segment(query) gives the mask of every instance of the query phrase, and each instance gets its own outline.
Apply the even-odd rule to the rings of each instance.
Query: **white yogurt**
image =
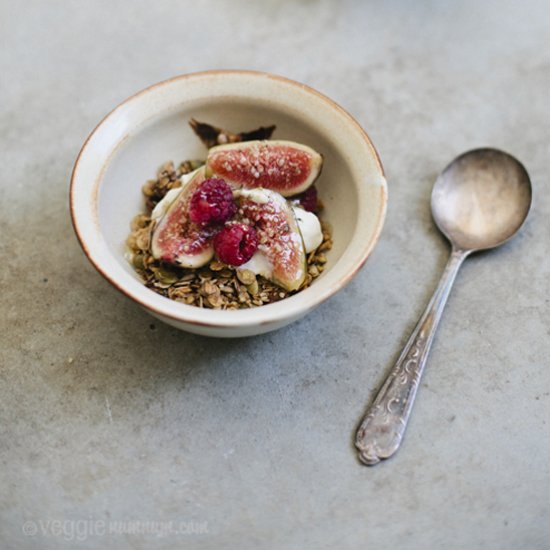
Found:
[[[264,277],[269,279],[272,275],[273,267],[269,260],[261,251],[257,251],[252,257],[249,261],[239,267],[239,269],[244,270],[249,270],[256,274]]]
[[[301,208],[296,206],[292,206],[300,231],[302,235],[306,252],[307,253],[314,251],[323,242],[323,236],[320,221],[316,215]]]

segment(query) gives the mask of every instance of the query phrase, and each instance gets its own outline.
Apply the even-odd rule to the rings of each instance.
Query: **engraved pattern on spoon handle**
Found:
[[[439,321],[457,273],[469,251],[453,250],[438,286],[424,313],[415,328],[395,365],[388,376],[363,420],[357,432],[355,444],[359,452],[360,461],[368,465],[373,465],[393,455],[400,447],[424,368]]]

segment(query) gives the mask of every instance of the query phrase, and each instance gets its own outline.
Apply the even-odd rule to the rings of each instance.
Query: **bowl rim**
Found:
[[[366,131],[350,113],[329,97],[309,86],[286,77],[263,71],[236,69],[217,69],[177,75],[148,86],[125,99],[105,115],[89,134],[77,155],[70,179],[69,203],[72,225],[82,250],[95,269],[114,287],[123,294],[156,316],[168,318],[174,321],[211,328],[231,328],[275,324],[289,317],[297,316],[301,313],[306,313],[327,300],[350,282],[364,265],[378,241],[385,221],[388,195],[384,169],[379,154]],[[181,307],[181,315],[158,308],[130,292],[93,258],[78,223],[77,207],[75,203],[75,190],[80,163],[92,139],[108,120],[116,116],[118,112],[137,99],[161,87],[184,80],[224,75],[267,78],[288,86],[294,87],[315,96],[341,115],[344,119],[354,127],[372,153],[381,179],[381,200],[378,212],[378,217],[372,238],[360,257],[355,260],[353,268],[344,275],[326,293],[311,294],[311,300],[303,307],[296,311],[284,311],[276,315],[264,315],[274,303],[250,310],[220,311],[205,309],[178,303]],[[203,314],[206,317],[212,313],[223,314],[225,321],[215,320],[203,320],[188,318]],[[264,311],[263,320],[245,319],[242,316],[259,309]],[[301,294],[301,292],[284,300],[289,301]],[[103,172],[102,168],[99,178]]]

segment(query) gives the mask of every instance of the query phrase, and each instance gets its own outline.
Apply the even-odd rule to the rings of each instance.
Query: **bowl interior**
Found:
[[[131,218],[143,210],[144,202],[141,187],[147,179],[155,177],[157,168],[167,160],[173,160],[176,164],[187,159],[205,159],[206,149],[194,134],[188,124],[190,117],[235,131],[250,130],[259,126],[278,125],[273,138],[291,140],[309,145],[324,155],[324,167],[316,184],[325,206],[322,217],[331,223],[334,237],[334,246],[328,255],[327,270],[340,258],[350,241],[357,223],[358,211],[357,188],[352,184],[353,178],[350,168],[336,144],[332,143],[329,136],[322,135],[296,116],[286,114],[281,106],[274,105],[252,104],[243,98],[230,98],[221,103],[204,99],[191,105],[182,104],[177,110],[157,116],[131,133],[111,158],[101,181],[98,205],[99,227],[110,249],[121,266],[134,276],[138,277],[124,258],[124,243],[128,235]]]
[[[333,293],[350,279],[366,258],[377,239],[385,214],[386,191],[382,170],[374,149],[361,129],[350,116],[323,96],[298,84],[259,73],[226,73],[220,72],[177,78],[152,87],[129,99],[104,119],[92,134],[83,149],[75,167],[71,191],[73,220],[80,239],[93,264],[112,282],[131,297],[158,314],[184,320],[190,318],[223,326],[231,315],[232,323],[268,323],[271,319],[303,313]],[[143,209],[142,185],[148,178],[154,178],[158,167],[168,159],[178,163],[187,159],[205,159],[206,149],[187,125],[191,117],[234,131],[241,131],[272,124],[277,126],[273,138],[291,140],[307,144],[322,153],[325,159],[322,173],[316,184],[325,208],[321,216],[332,225],[334,246],[329,253],[326,269],[310,288],[281,302],[253,310],[231,312],[209,311],[173,302],[145,288],[125,258],[125,241],[129,233],[131,219]]]

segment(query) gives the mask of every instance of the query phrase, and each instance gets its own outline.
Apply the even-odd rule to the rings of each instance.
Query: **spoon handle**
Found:
[[[373,465],[393,455],[399,448],[405,431],[420,381],[436,330],[449,294],[461,264],[470,252],[453,249],[437,288],[426,309],[415,328],[396,363],[392,369],[363,420],[356,434],[355,445],[359,452],[359,458],[365,465]]]

